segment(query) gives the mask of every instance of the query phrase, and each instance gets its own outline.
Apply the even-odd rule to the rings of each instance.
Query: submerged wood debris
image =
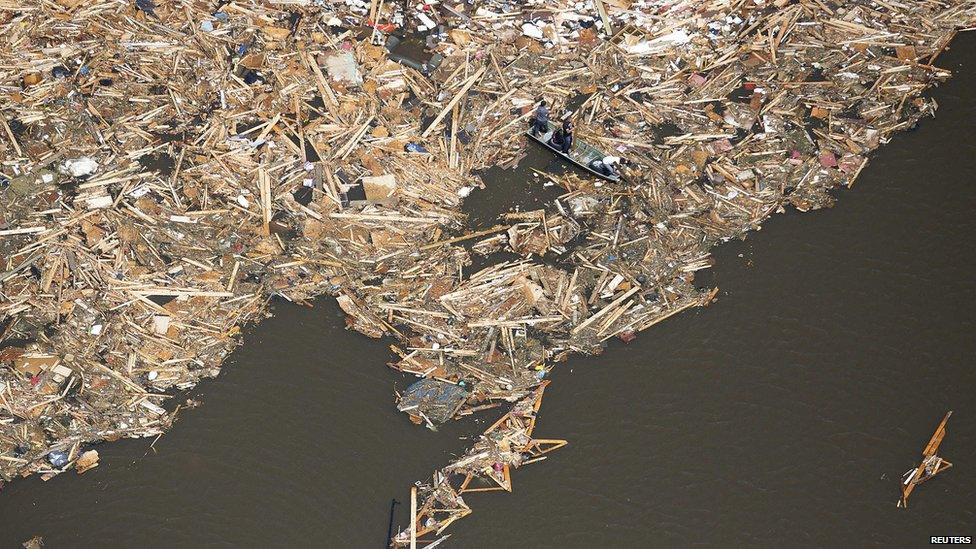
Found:
[[[937,107],[920,93],[950,74],[932,64],[958,31],[974,23],[974,7],[964,1],[654,0],[424,2],[288,0],[242,1],[0,0],[0,258],[0,475],[4,478],[93,466],[86,447],[101,440],[158,435],[169,428],[181,407],[168,403],[175,391],[217,374],[243,323],[263,317],[272,295],[301,303],[324,292],[336,297],[352,328],[371,337],[394,336],[395,369],[426,378],[399,406],[420,424],[496,408],[508,409],[467,453],[422,485],[419,513],[392,542],[405,546],[471,512],[461,494],[485,488],[511,490],[510,472],[566,442],[531,438],[549,370],[573,353],[598,354],[611,337],[625,339],[687,308],[711,302],[717,290],[694,287],[694,272],[710,267],[710,247],[755,229],[789,204],[803,211],[831,205],[830,189],[852,185],[875,148]],[[539,95],[574,114],[578,139],[633,161],[622,183],[609,183],[574,174],[550,178],[567,192],[543,210],[507,216],[494,228],[467,233],[460,205],[489,166],[515,167],[526,151],[524,130]],[[503,249],[522,257],[469,273],[471,254]],[[420,59],[403,52],[403,44],[426,39]]]

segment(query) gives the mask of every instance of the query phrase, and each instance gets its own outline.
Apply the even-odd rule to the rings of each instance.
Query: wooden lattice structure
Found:
[[[902,484],[902,495],[897,506],[907,508],[908,499],[916,486],[932,478],[938,474],[952,467],[951,463],[937,455],[938,448],[946,434],[946,424],[953,412],[949,410],[937,428],[922,453],[924,459],[917,467],[906,472]]]
[[[394,546],[415,546],[418,537],[433,533],[437,536],[453,522],[471,513],[471,508],[463,501],[462,494],[474,492],[512,491],[511,469],[544,459],[546,454],[567,444],[565,440],[532,438],[544,391],[550,381],[545,381],[488,428],[464,456],[434,474],[431,484],[420,488],[422,503],[418,509],[416,505],[417,489],[412,490],[411,524],[391,540]],[[476,481],[482,481],[486,486],[471,485]]]

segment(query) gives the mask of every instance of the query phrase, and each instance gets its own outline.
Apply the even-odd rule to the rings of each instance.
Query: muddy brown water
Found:
[[[476,512],[451,527],[447,547],[585,547],[923,545],[934,535],[976,535],[976,399],[973,268],[976,197],[976,105],[976,37],[965,34],[939,62],[959,74],[933,94],[942,105],[936,117],[885,145],[851,191],[840,191],[836,208],[813,213],[777,215],[746,241],[722,245],[707,281],[722,287],[717,305],[684,313],[644,333],[631,345],[615,342],[601,358],[574,358],[555,369],[536,433],[572,441],[546,461],[515,471],[513,494],[474,494],[465,498]],[[42,534],[49,546],[150,547],[217,546],[384,547],[392,497],[407,503],[410,485],[461,452],[494,416],[488,415],[444,426],[436,433],[414,426],[393,407],[393,390],[410,382],[383,366],[391,358],[385,344],[344,330],[340,311],[326,300],[311,308],[278,304],[275,317],[247,331],[246,344],[232,356],[221,377],[191,391],[203,402],[150,448],[151,439],[100,445],[101,466],[80,477],[71,471],[46,483],[34,478],[12,482],[0,493],[0,546],[11,547]],[[900,474],[913,465],[934,427],[947,409],[955,410],[941,453],[957,467],[915,491],[909,511],[895,509]],[[472,207],[486,217],[517,195],[529,208],[540,194],[519,187],[522,176],[500,175],[491,195],[473,195]],[[519,169],[545,168],[551,160],[533,153]],[[408,521],[406,504],[394,513],[398,526]]]

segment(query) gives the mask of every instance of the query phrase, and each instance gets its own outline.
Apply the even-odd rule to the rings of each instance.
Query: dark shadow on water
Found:
[[[472,231],[487,229],[501,222],[500,216],[509,211],[528,211],[551,207],[552,201],[565,192],[564,188],[554,185],[546,186],[546,179],[533,173],[533,169],[546,173],[560,174],[569,169],[564,163],[535,143],[528,143],[525,156],[516,169],[506,170],[497,167],[491,168],[480,174],[486,185],[486,189],[476,189],[464,201],[462,209],[468,216],[468,229]]]

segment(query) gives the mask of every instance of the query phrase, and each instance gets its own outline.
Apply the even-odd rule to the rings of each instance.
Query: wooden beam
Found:
[[[607,13],[604,5],[602,0],[593,0],[596,7],[603,23],[608,36],[613,36],[613,33],[609,17]]]
[[[438,115],[423,132],[420,136],[425,138],[435,129],[453,108],[466,94],[471,87],[482,77],[487,68],[482,67],[466,81],[462,88],[442,110]]]
[[[417,487],[413,486],[411,489],[411,518],[410,541],[410,549],[416,549],[417,533]]]
[[[635,286],[609,304],[572,330],[572,334],[578,333],[590,325],[593,321],[619,306],[622,302],[641,289],[639,286]]]
[[[2,123],[5,133],[12,144],[18,156],[23,156],[23,153],[15,136],[8,124],[6,120],[6,117],[0,114],[0,123]]]
[[[941,443],[946,433],[946,426],[948,419],[952,416],[952,411],[949,410],[933,434],[930,440],[922,452],[923,456],[928,457],[936,454]]]
[[[311,52],[306,52],[306,58],[307,62],[313,73],[316,79],[316,84],[325,103],[326,107],[333,116],[338,119],[338,100],[321,70],[318,66],[316,58]]]
[[[258,168],[258,182],[262,207],[262,227],[265,235],[270,235],[271,207],[271,199],[270,179],[264,168]]]

